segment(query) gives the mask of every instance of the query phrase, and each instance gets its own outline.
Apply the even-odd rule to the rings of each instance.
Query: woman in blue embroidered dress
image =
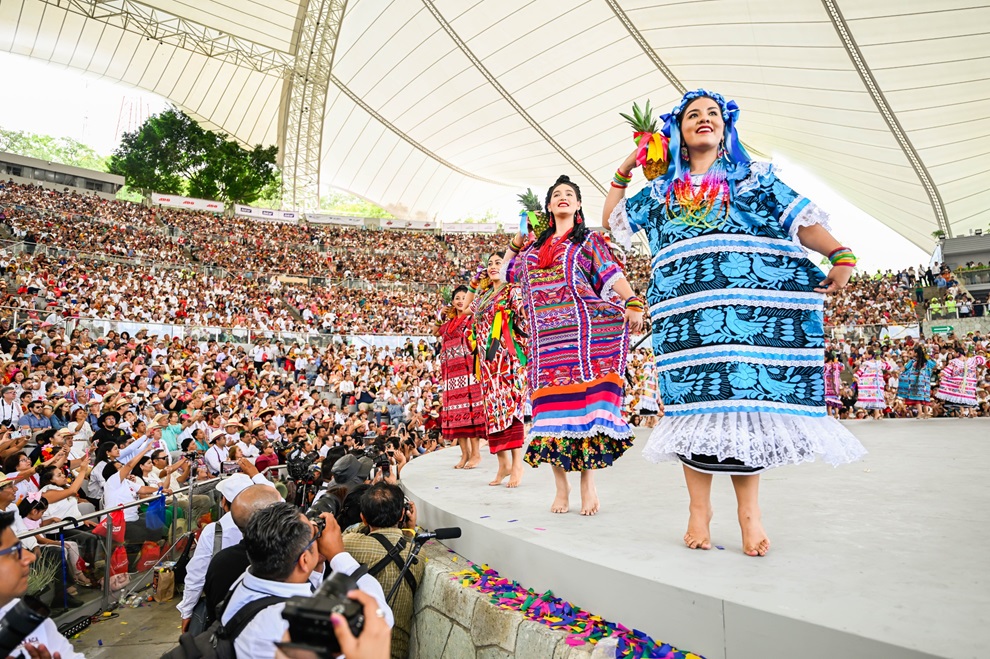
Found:
[[[827,215],[780,180],[770,164],[751,161],[734,130],[739,106],[713,92],[699,90],[688,93],[665,119],[664,133],[669,139],[669,171],[625,201],[623,185],[637,161],[635,152],[623,163],[605,203],[603,219],[619,243],[628,245],[633,231],[646,230],[653,257],[648,296],[659,387],[666,410],[643,452],[647,460],[681,460],[690,497],[689,524],[683,541],[690,548],[710,549],[712,474],[731,474],[745,554],[765,556],[771,544],[762,526],[758,499],[759,473],[768,468],[822,458],[833,464],[857,460],[866,450],[845,428],[827,414],[823,388],[823,296],[847,285],[856,258],[827,231]],[[826,277],[807,257],[804,247],[829,256],[834,265]]]

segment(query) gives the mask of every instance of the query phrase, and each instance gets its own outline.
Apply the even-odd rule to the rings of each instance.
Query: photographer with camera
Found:
[[[345,551],[339,525],[329,513],[323,513],[313,522],[292,505],[283,501],[257,511],[251,517],[244,535],[244,541],[251,567],[233,588],[219,618],[225,626],[243,608],[253,602],[270,597],[271,604],[259,611],[237,636],[234,642],[236,655],[243,658],[260,659],[274,657],[276,653],[275,643],[281,641],[290,624],[281,616],[287,599],[295,597],[312,598],[313,587],[322,583],[324,566],[327,561],[335,574],[352,575],[360,569],[359,563]],[[393,619],[380,584],[366,573],[356,580],[359,588],[373,597],[378,604],[374,615],[385,619],[391,627]]]
[[[84,659],[84,655],[75,651],[69,641],[59,633],[54,623],[47,616],[47,611],[37,611],[34,606],[21,599],[27,590],[30,567],[36,558],[17,538],[14,531],[14,513],[4,512],[0,515],[0,656],[6,657],[40,659]]]
[[[393,588],[412,549],[412,536],[404,531],[416,532],[417,518],[415,504],[406,501],[403,491],[399,486],[385,482],[376,482],[365,491],[360,500],[362,528],[361,532],[344,534],[343,546],[357,561],[368,566],[369,574],[375,577],[387,593]],[[406,573],[391,604],[395,617],[392,633],[391,651],[393,659],[403,659],[408,653],[412,621],[414,596],[425,570],[424,562],[417,559]]]

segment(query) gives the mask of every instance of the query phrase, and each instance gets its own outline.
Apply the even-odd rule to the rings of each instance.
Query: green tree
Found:
[[[356,196],[340,192],[331,192],[320,197],[320,211],[335,214],[359,217],[387,219],[395,219],[392,215],[381,207]]]
[[[266,193],[271,194],[273,186],[277,186],[280,180],[279,173],[275,165],[277,154],[277,146],[263,147],[258,145],[250,151],[216,133],[208,133],[211,140],[204,163],[188,180],[188,191],[192,196],[220,200],[230,203],[250,204]]]
[[[109,172],[124,176],[128,187],[139,190],[146,194],[153,191],[174,194],[184,194],[230,203],[250,203],[277,190],[280,178],[276,165],[277,147],[257,146],[250,150],[245,149],[225,135],[204,129],[183,112],[173,107],[147,119],[137,131],[125,134],[109,161]]]
[[[106,157],[101,156],[91,147],[72,138],[64,137],[56,137],[23,131],[9,130],[0,127],[0,150],[46,161],[56,163],[104,172],[108,171]]]

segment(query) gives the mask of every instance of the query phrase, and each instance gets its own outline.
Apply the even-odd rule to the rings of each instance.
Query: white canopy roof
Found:
[[[707,87],[737,100],[742,109],[738,130],[750,150],[763,155],[782,154],[813,172],[850,201],[917,244],[927,247],[936,228],[958,234],[986,225],[990,215],[987,157],[990,147],[984,104],[990,101],[990,4],[957,0],[790,0],[589,0],[566,3],[549,0],[349,0],[332,55],[320,150],[320,182],[366,197],[404,218],[451,220],[495,208],[513,213],[515,195],[529,186],[541,194],[561,172],[580,183],[593,219],[615,167],[632,148],[631,133],[617,114],[646,99],[666,112],[687,88]],[[107,0],[4,0],[0,5],[0,49],[73,67],[159,93],[203,122],[250,144],[284,144],[288,90],[284,69],[295,61],[305,15],[331,0]],[[148,37],[147,24],[163,26]]]

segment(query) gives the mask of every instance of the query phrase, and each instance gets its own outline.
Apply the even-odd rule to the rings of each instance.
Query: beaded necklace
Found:
[[[728,218],[730,189],[727,178],[727,171],[724,158],[718,158],[704,175],[700,185],[696,191],[690,172],[686,172],[684,178],[673,181],[667,190],[665,210],[668,221],[696,228],[713,229],[721,227]],[[709,221],[708,217],[719,201],[721,206],[714,221]]]

